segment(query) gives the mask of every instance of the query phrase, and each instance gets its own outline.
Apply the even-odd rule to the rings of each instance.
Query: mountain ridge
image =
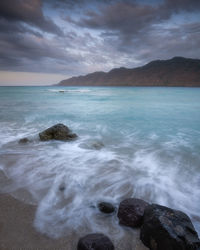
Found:
[[[57,85],[62,86],[177,86],[196,87],[200,87],[200,59],[196,59],[180,57],[174,57],[167,60],[158,60],[152,61],[142,66],[134,68],[124,68],[126,67],[114,68],[107,72],[99,71],[85,75],[72,77],[68,79],[62,81]]]

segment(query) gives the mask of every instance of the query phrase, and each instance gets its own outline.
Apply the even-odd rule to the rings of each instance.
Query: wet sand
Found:
[[[18,200],[6,194],[0,194],[0,249],[3,250],[63,250],[67,250],[76,249],[77,242],[74,242],[74,246],[72,246],[72,238],[70,243],[68,238],[52,239],[47,237],[37,232],[36,231],[33,226],[33,222],[36,208],[36,206],[29,205],[25,204]]]
[[[34,217],[36,209],[36,206],[26,204],[18,200],[7,194],[0,194],[0,250],[64,250],[76,250],[77,242],[79,237],[75,234],[70,237],[65,237],[57,239],[52,239],[36,231],[33,225]],[[115,244],[115,250],[144,250],[148,249],[139,241],[139,232],[137,229],[134,233],[134,236],[128,233],[124,240],[120,242],[117,246]]]

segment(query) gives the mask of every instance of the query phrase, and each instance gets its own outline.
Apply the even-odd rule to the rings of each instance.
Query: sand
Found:
[[[34,217],[36,208],[35,206],[25,204],[18,200],[6,194],[0,194],[0,250],[61,250],[67,250],[76,249],[77,242],[72,243],[74,239],[70,239],[65,238],[61,238],[57,240],[49,238],[46,236],[39,233],[34,229],[33,224]]]

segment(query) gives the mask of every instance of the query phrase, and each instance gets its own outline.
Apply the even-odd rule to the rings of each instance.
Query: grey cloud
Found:
[[[44,31],[52,33],[59,35],[63,35],[63,33],[59,27],[51,20],[43,15],[42,7],[42,3],[41,0],[1,0],[0,3],[0,17],[5,19],[9,21],[18,22],[23,22],[36,27]]]
[[[52,65],[50,72],[54,68],[55,70],[55,64],[60,64],[61,62],[66,65],[70,63],[73,64],[77,63],[78,59],[74,56],[68,51],[63,48],[63,44],[58,45],[58,40],[49,40],[43,37],[39,37],[29,33],[25,34],[17,33],[11,33],[9,34],[0,34],[0,66],[1,70],[6,70],[13,69],[11,70],[32,71],[43,72],[45,69],[41,66],[44,62],[51,61]]]
[[[34,34],[36,36],[41,37],[43,36],[41,32],[36,31],[30,28],[29,27],[17,22],[16,23],[14,22],[9,21],[3,18],[0,18],[0,32],[1,34],[5,33],[3,34],[12,33],[22,33],[20,34],[27,33]]]
[[[164,4],[164,8],[167,10],[171,10],[173,12],[177,12],[185,10],[186,11],[196,11],[194,10],[199,11],[200,9],[200,1],[196,0],[166,0]]]
[[[92,29],[97,29],[108,32],[118,32],[119,36],[123,36],[124,42],[126,39],[130,39],[135,36],[140,32],[147,27],[151,28],[151,25],[164,21],[169,20],[172,15],[177,12],[186,11],[200,11],[200,1],[192,0],[167,0],[163,2],[158,1],[158,5],[145,4],[141,4],[136,1],[113,1],[109,4],[102,6],[95,11],[91,10],[84,13],[82,17],[78,20],[73,20],[72,18],[68,18],[67,21],[72,23],[81,27],[86,27]]]
[[[102,70],[107,71],[114,67],[135,67],[156,59],[166,59],[177,55],[189,57],[194,57],[200,53],[199,43],[200,45],[200,22],[191,21],[187,23],[175,25],[171,25],[170,18],[176,13],[195,12],[199,10],[199,6],[198,1],[190,0],[175,0],[157,1],[151,0],[135,1],[127,0],[123,1],[119,0],[104,1],[90,0],[59,0],[55,1],[47,0],[43,0],[43,6],[39,0],[8,0],[7,2],[13,3],[11,8],[5,5],[3,9],[0,1],[0,69],[5,70],[39,72],[63,73],[70,75],[84,74],[98,70]],[[67,18],[65,18],[66,24],[66,29],[62,20],[61,24],[64,28],[64,35],[59,35],[61,29],[54,24],[52,20],[47,19],[43,14],[44,8],[47,8],[45,13],[54,9],[53,16],[57,16],[66,12]],[[56,36],[50,36],[41,31],[45,31],[56,34]],[[166,23],[170,24],[165,26]]]

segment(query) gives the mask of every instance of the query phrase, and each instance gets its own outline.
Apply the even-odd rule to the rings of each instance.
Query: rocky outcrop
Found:
[[[109,214],[114,212],[115,211],[115,207],[110,203],[106,202],[101,202],[97,204],[99,205],[98,206],[99,210],[103,213],[105,213]]]
[[[47,129],[40,133],[39,134],[40,140],[43,141],[53,140],[58,140],[67,141],[72,140],[78,137],[75,133],[72,133],[70,129],[66,126],[62,124],[57,124]]]
[[[96,72],[83,76],[73,77],[66,80],[61,81],[58,85],[65,86],[181,86],[196,87],[200,87],[200,60],[180,57],[175,57],[169,60],[159,60],[153,61],[141,67],[131,69],[125,68],[117,68],[113,69],[107,73],[103,72]]]
[[[141,230],[140,238],[144,244],[152,250],[195,250],[200,249],[200,242],[197,234],[192,224],[190,219],[187,215],[180,211],[174,210],[167,207],[162,206],[154,204],[146,207],[144,214],[144,221]]]
[[[89,234],[79,240],[77,248],[77,250],[114,250],[114,246],[108,237],[102,234]]]
[[[144,212],[145,209],[148,205],[148,203],[140,199],[133,198],[129,198],[129,199],[124,200],[120,203],[117,216],[118,216],[120,224],[123,225],[131,227],[138,227],[142,225]]]

